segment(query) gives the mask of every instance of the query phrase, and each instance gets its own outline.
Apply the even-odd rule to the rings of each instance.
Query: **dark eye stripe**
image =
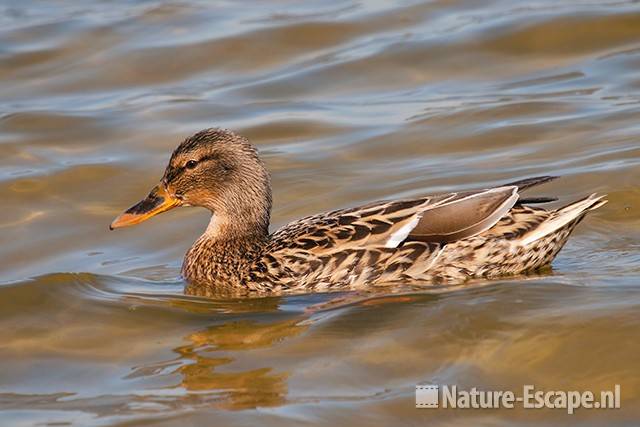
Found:
[[[185,166],[181,166],[170,169],[167,175],[167,182],[171,182],[183,173],[187,168],[185,163]],[[210,154],[212,155],[205,156],[199,159],[196,164],[198,164],[218,158],[218,155],[214,154]],[[188,163],[192,160],[189,161]]]

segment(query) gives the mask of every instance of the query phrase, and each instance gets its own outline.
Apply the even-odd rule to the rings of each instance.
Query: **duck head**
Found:
[[[225,129],[212,128],[201,131],[186,139],[174,150],[161,180],[145,198],[118,216],[109,227],[113,229],[138,224],[158,214],[180,206],[199,206],[210,210],[215,218],[216,232],[235,233],[247,233],[251,232],[268,233],[268,228],[271,203],[271,192],[269,175],[255,149],[246,138]]]

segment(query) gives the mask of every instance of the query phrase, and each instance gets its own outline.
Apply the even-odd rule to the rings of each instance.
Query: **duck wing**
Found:
[[[328,252],[347,249],[380,247],[389,248],[396,248],[406,241],[418,241],[444,244],[476,235],[490,228],[512,208],[518,199],[517,186],[504,186],[490,189],[435,195],[416,199],[378,202],[355,208],[339,210],[305,218],[285,226],[272,235],[271,246],[267,252],[275,252],[285,249],[292,250],[296,249],[313,252]]]
[[[480,191],[454,194],[451,198],[428,208],[416,215],[419,219],[414,227],[403,237],[400,232],[390,238],[387,243],[387,247],[397,241],[401,242],[407,239],[421,241],[439,243],[443,244],[474,236],[487,230],[497,223],[514,206],[518,199],[518,186],[505,186]]]
[[[414,199],[376,202],[353,208],[338,210],[308,217],[289,223],[271,235],[270,240],[254,263],[250,280],[254,283],[275,283],[281,291],[314,290],[320,291],[364,287],[384,276],[386,281],[398,280],[402,283],[412,277],[421,277],[438,258],[444,245],[475,236],[495,227],[502,222],[510,222],[512,210],[517,203],[520,189],[532,186],[534,179],[494,188],[434,195]],[[530,209],[521,206],[517,209]],[[541,178],[538,183],[546,182]]]

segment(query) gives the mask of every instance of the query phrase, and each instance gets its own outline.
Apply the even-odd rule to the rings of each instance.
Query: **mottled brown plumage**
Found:
[[[269,175],[252,145],[244,138],[230,131],[219,129],[206,129],[185,140],[173,153],[162,180],[147,198],[130,209],[112,223],[112,228],[134,224],[178,205],[202,206],[212,211],[212,220],[204,233],[185,255],[182,272],[189,283],[189,292],[195,294],[228,293],[286,293],[362,289],[400,284],[436,285],[461,283],[469,279],[523,273],[548,265],[563,246],[574,227],[590,211],[606,203],[601,196],[592,195],[557,210],[547,210],[526,205],[553,201],[548,198],[520,198],[520,191],[548,181],[554,177],[537,177],[494,188],[435,195],[414,199],[376,202],[360,207],[338,210],[304,218],[286,225],[272,234],[268,232],[271,203],[271,192]]]

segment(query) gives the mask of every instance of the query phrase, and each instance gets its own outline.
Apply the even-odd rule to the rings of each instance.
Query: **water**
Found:
[[[0,325],[0,419],[3,425],[204,425],[362,424],[631,425],[639,418],[640,234],[640,5],[632,1],[413,1],[215,2],[42,2],[28,0],[0,3]],[[559,174],[565,178],[539,189],[538,195],[558,195],[564,203],[591,192],[609,193],[609,204],[587,217],[547,274],[490,282],[444,294],[416,293],[332,306],[332,294],[244,300],[209,300],[183,296],[179,268],[183,254],[207,223],[206,212],[183,208],[130,229],[108,232],[108,224],[121,210],[141,198],[160,177],[171,150],[186,135],[209,126],[226,126],[248,136],[259,148],[274,178],[274,227],[304,215],[375,200],[497,184],[536,175]],[[570,417],[562,410],[415,410],[414,387],[418,382],[518,391],[525,383],[552,390],[603,390],[621,384],[621,410],[580,410]]]

